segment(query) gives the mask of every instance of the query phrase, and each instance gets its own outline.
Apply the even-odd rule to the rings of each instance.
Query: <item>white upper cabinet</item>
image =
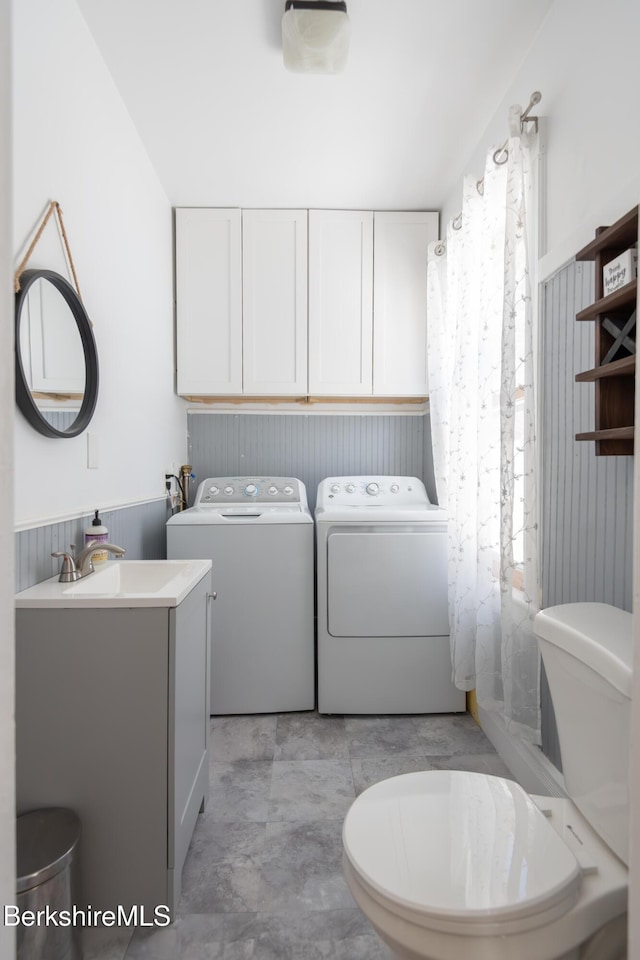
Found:
[[[179,394],[196,396],[313,397],[427,397],[426,314],[427,247],[438,235],[438,213],[402,212],[185,208],[176,210],[177,380]]]
[[[372,395],[373,212],[311,210],[309,214],[309,394],[316,396],[359,396]]]
[[[438,239],[438,214],[426,212],[376,212],[374,227],[374,280],[373,393],[378,396],[428,396],[427,374],[426,317],[427,250],[429,243]]]
[[[307,394],[307,210],[243,210],[243,394],[286,396]]]
[[[242,393],[242,270],[241,211],[237,209],[184,208],[176,210],[177,372],[177,389],[180,394],[214,395],[237,394]]]

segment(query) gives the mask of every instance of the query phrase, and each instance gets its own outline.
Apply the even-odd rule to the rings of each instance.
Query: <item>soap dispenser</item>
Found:
[[[107,542],[108,538],[108,529],[103,525],[99,515],[99,511],[95,510],[94,518],[91,525],[85,531],[85,547],[91,542]],[[96,551],[92,556],[92,560],[94,567],[107,561],[109,552],[105,551]]]

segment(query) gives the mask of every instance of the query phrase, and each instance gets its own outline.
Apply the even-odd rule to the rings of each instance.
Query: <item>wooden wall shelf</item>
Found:
[[[599,227],[596,231],[595,239],[588,244],[576,255],[576,259],[580,261],[595,260],[596,256],[604,251],[615,251],[612,256],[608,256],[605,261],[606,262],[632,246],[637,242],[638,234],[638,207],[634,207],[630,211],[609,227]]]
[[[595,264],[595,302],[576,315],[576,321],[593,321],[595,325],[595,365],[592,369],[578,373],[575,378],[577,382],[593,382],[595,386],[595,430],[576,434],[576,441],[594,441],[596,455],[632,455],[634,451],[635,375],[635,317],[638,291],[636,279],[605,297],[603,293],[603,269],[605,265],[636,244],[638,239],[638,206],[634,208],[609,227],[597,228],[596,237],[575,256],[578,261],[594,260]]]
[[[635,376],[635,356],[631,355],[618,360],[606,364],[575,375],[576,382],[592,382],[598,379],[614,376]]]
[[[633,441],[634,435],[634,426],[622,427],[576,434],[576,441],[588,440],[597,441],[610,440]]]
[[[599,315],[616,313],[618,311],[623,310],[631,304],[635,304],[637,296],[637,279],[635,279],[628,284],[605,297],[601,298],[588,307],[581,311],[576,316],[576,320],[580,321],[595,320]]]

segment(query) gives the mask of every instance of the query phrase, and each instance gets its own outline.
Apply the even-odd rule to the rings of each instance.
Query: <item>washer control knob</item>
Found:
[[[214,485],[209,488],[209,491],[210,495],[214,496],[218,494],[220,489],[216,486]]]
[[[366,493],[372,496],[376,496],[379,492],[379,483],[371,482],[366,485]]]
[[[339,492],[341,488],[339,484],[335,483],[331,485],[331,492],[335,494]]]
[[[224,489],[224,493],[227,495],[231,495],[234,493],[234,489],[232,485],[227,485]]]
[[[268,488],[268,493],[273,496],[277,494],[278,490],[276,486],[272,485]]]
[[[290,485],[286,485],[283,489],[284,494],[288,496],[291,496],[294,492],[293,487]]]
[[[251,483],[246,485],[243,492],[245,496],[253,497],[257,496],[258,492],[258,488],[255,483]]]
[[[354,484],[353,483],[349,483],[346,487],[346,491],[349,493],[353,493],[356,489]]]
[[[400,488],[398,484],[397,483],[393,483],[390,488],[391,493],[398,493]]]

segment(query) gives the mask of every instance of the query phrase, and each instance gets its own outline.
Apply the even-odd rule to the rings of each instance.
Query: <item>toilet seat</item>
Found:
[[[457,935],[491,936],[521,932],[551,923],[572,909],[581,893],[582,873],[578,860],[523,789],[511,780],[463,771],[431,771],[390,778],[367,789],[353,804],[344,822],[343,843],[346,861],[370,896],[389,910],[418,926]]]

